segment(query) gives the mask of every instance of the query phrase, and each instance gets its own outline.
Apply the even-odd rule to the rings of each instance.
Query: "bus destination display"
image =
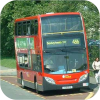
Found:
[[[72,39],[66,39],[52,40],[47,40],[46,42],[47,48],[52,48],[61,47],[74,46],[81,46],[80,39],[81,38],[76,38]]]

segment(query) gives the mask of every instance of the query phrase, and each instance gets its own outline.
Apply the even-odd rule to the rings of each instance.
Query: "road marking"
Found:
[[[67,96],[69,95],[53,95],[57,97]]]
[[[32,92],[25,89],[22,89],[29,93],[33,94],[41,98],[46,99],[46,98],[42,96]],[[0,79],[3,81],[8,83],[12,85],[20,88],[20,86],[10,83],[10,82],[3,79]]]
[[[89,95],[84,99],[86,100],[90,99],[94,94],[94,92],[89,92]]]
[[[69,95],[73,96],[78,95],[84,95],[81,93],[76,93],[78,94],[74,94],[64,95],[54,95],[54,96],[58,97],[67,96],[71,96]]]
[[[82,93],[79,93],[75,94],[70,94],[71,96],[78,95],[84,95]]]

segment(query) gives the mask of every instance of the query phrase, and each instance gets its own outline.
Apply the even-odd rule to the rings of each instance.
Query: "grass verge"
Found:
[[[1,57],[1,66],[3,66],[9,68],[16,68],[16,62],[15,58],[7,57]]]
[[[90,77],[94,77],[94,72],[92,71],[89,72]]]

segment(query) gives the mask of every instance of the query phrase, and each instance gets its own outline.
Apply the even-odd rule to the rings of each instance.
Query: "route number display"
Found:
[[[74,46],[80,46],[81,45],[80,38],[76,38],[74,39],[66,39],[52,40],[47,40],[46,42],[47,48],[61,47]]]

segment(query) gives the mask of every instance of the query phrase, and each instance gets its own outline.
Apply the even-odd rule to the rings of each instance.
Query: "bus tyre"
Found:
[[[21,80],[21,87],[24,88],[25,88],[25,84],[23,78]]]
[[[36,93],[39,93],[38,89],[38,85],[36,81],[35,84]]]

